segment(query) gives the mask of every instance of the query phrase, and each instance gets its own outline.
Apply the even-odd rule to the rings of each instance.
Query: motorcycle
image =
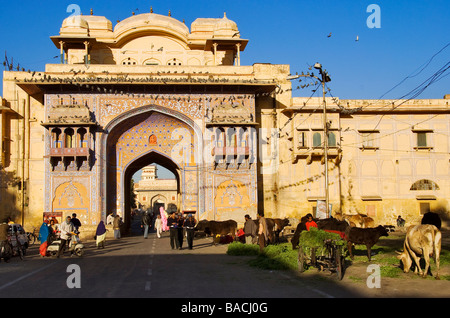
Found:
[[[3,241],[5,242],[0,242],[0,261],[2,257],[3,259],[7,264],[11,258],[13,254],[12,248],[10,243],[8,242],[10,241]]]
[[[79,237],[79,232],[75,232],[76,234],[71,236],[69,240],[69,247],[68,251],[69,251],[77,256],[80,257],[84,254],[84,245],[81,241]],[[55,239],[47,248],[47,253],[48,253],[53,256],[57,256],[61,242],[61,240],[59,239]]]
[[[28,239],[26,235],[26,233],[22,226],[19,224],[11,224],[10,226],[9,224],[8,239],[8,243],[10,244],[12,252],[12,256],[19,256],[21,260],[23,260],[26,253],[26,251],[28,247]]]

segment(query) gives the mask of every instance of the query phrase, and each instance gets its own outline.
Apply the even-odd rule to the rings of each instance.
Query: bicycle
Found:
[[[29,245],[33,245],[38,239],[38,236],[34,233],[36,233],[36,227],[35,229],[34,227],[33,232],[26,232],[26,233],[28,240]]]

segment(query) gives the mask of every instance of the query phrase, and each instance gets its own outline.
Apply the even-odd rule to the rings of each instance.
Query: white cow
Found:
[[[416,274],[419,269],[419,273],[423,278],[427,275],[430,264],[430,256],[434,256],[435,263],[437,268],[437,272],[435,278],[439,280],[439,260],[441,248],[441,233],[436,226],[427,224],[424,225],[415,225],[408,227],[404,243],[404,251],[397,256],[402,262],[405,273],[409,272],[413,259],[416,265],[415,272]],[[423,257],[426,263],[424,272],[420,266],[420,258]]]

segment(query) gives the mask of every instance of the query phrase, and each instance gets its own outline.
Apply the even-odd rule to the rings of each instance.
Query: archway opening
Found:
[[[139,170],[132,176],[130,185],[132,193],[130,193],[130,205],[133,213],[137,214],[141,214],[146,211],[150,213],[154,218],[159,212],[161,207],[169,213],[178,210],[178,193],[177,180],[175,174],[163,166],[155,163],[153,163]]]
[[[194,123],[188,118],[182,114],[174,111],[169,112],[166,108],[157,106],[143,106],[123,114],[104,128],[108,133],[102,141],[102,152],[106,155],[102,165],[103,181],[102,185],[105,195],[101,203],[106,214],[120,215],[124,223],[124,230],[129,233],[131,222],[131,179],[135,173],[145,167],[154,163],[164,167],[173,173],[176,183],[176,211],[197,211],[203,208],[198,204],[201,191],[201,179],[198,175],[195,158],[195,154],[200,150],[200,144],[196,143],[198,136]]]
[[[134,229],[138,228],[140,220],[140,214],[146,210],[155,215],[161,206],[168,212],[176,212],[180,205],[180,169],[176,163],[169,158],[153,151],[137,159],[130,164],[125,171],[124,176],[124,193],[126,194],[124,200],[124,212],[125,228],[135,233]],[[142,176],[139,172],[146,169],[151,171],[151,167],[162,167],[166,172],[167,179],[160,179],[156,177],[154,180],[148,179],[144,180],[140,177],[139,183],[132,181],[133,177],[140,174]],[[134,194],[137,200],[133,202]],[[134,185],[134,190],[131,186]]]

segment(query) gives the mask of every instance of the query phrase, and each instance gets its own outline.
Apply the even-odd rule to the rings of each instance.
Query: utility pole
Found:
[[[326,95],[325,87],[325,83],[331,81],[331,80],[327,72],[323,70],[320,63],[315,63],[314,68],[319,70],[320,75],[321,73],[321,79],[313,74],[299,75],[289,76],[286,78],[289,80],[296,79],[300,77],[307,77],[314,78],[320,81],[322,85],[322,91],[323,101],[322,99],[323,107],[323,113],[324,145],[324,171],[325,185],[324,183],[325,189],[325,199],[326,205],[325,210],[327,217],[330,217],[329,204],[329,192],[328,169],[328,126],[327,117],[326,104],[325,93]]]

